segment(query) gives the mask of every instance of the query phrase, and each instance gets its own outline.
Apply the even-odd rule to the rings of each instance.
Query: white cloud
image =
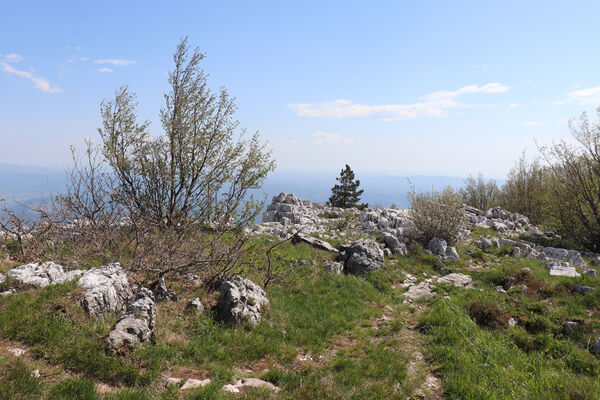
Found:
[[[472,66],[474,67],[472,68],[477,69],[486,70],[488,69],[488,65],[486,64],[477,64]]]
[[[80,57],[80,60],[83,61],[87,61],[90,59],[87,57]]]
[[[490,83],[482,86],[472,85],[466,86],[454,91],[440,91],[429,94],[421,97],[421,99],[428,100],[432,100],[453,99],[460,96],[467,94],[484,93],[501,93],[505,92],[511,88],[503,84],[497,83]]]
[[[318,117],[335,119],[358,118],[376,118],[386,121],[392,121],[431,117],[442,117],[447,116],[447,109],[459,107],[473,107],[473,105],[467,105],[459,103],[455,99],[466,94],[483,93],[499,93],[507,91],[510,87],[497,83],[492,83],[482,86],[472,85],[461,88],[455,91],[441,91],[429,94],[421,97],[421,102],[410,104],[369,105],[354,103],[350,100],[340,99],[328,102],[316,103],[304,103],[288,104],[288,108],[294,110],[298,116]]]
[[[524,122],[521,122],[521,125],[531,127],[542,126],[546,124],[542,122],[532,121],[528,121]]]
[[[51,84],[47,79],[40,76],[35,76],[32,72],[19,70],[16,69],[12,66],[4,62],[0,62],[0,69],[8,74],[13,75],[30,80],[34,83],[34,88],[41,91],[49,93],[58,93],[62,92],[62,89],[58,87]]]
[[[583,105],[589,105],[591,104],[596,105],[600,105],[600,86],[595,87],[573,91],[568,93],[566,99],[560,101],[554,102],[557,104],[575,103]]]
[[[100,68],[96,71],[103,73],[109,73],[114,71],[110,68],[106,67],[101,67],[103,68]]]
[[[303,116],[329,118],[335,119],[358,118],[379,118],[385,121],[390,121],[412,119],[422,117],[441,117],[447,115],[444,109],[458,106],[457,102],[447,100],[441,101],[424,102],[406,105],[370,105],[356,104],[348,100],[341,99],[333,101],[321,103],[307,104],[291,104],[287,106],[295,111],[298,116]]]
[[[312,136],[316,139],[310,143],[313,144],[350,144],[354,141],[350,138],[342,137],[340,134],[330,133],[318,131]]]
[[[23,58],[21,55],[17,54],[8,54],[1,57],[3,58],[5,62],[13,63],[17,63],[23,60]]]
[[[137,63],[138,62],[134,60],[120,59],[98,59],[94,61],[94,62],[98,64],[109,64],[115,66],[125,66],[132,65]]]

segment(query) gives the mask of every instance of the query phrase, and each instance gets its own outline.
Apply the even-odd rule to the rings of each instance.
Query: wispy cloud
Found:
[[[137,63],[138,62],[134,60],[120,59],[96,59],[94,62],[98,64],[107,64],[115,66],[125,66],[132,65]]]
[[[339,134],[318,131],[313,134],[314,140],[310,143],[315,145],[324,144],[350,144],[354,141],[350,138],[343,137]]]
[[[114,71],[110,68],[106,67],[102,67],[97,70],[99,72],[106,73],[110,73]]]
[[[5,62],[0,62],[0,69],[6,73],[29,80],[34,83],[34,88],[41,91],[49,93],[58,93],[62,92],[62,89],[56,86],[51,84],[46,78],[39,76],[33,74],[35,73],[28,71],[18,70],[11,65]]]
[[[479,93],[501,93],[507,91],[510,87],[496,83],[492,83],[482,86],[472,85],[464,87],[454,91],[440,91],[423,96],[419,99],[424,101],[408,104],[369,105],[354,103],[350,100],[340,99],[328,102],[316,103],[302,103],[288,104],[289,108],[296,112],[298,116],[318,117],[336,119],[359,118],[377,118],[387,121],[392,121],[431,117],[443,117],[447,115],[447,109],[459,107],[471,107],[472,105],[461,104],[455,99],[463,95]]]
[[[596,105],[600,105],[600,86],[595,87],[573,91],[569,92],[566,99],[560,101],[554,102],[557,104],[575,103],[583,105],[589,105],[591,104]]]
[[[421,97],[421,99],[428,100],[432,100],[453,99],[460,96],[468,94],[483,93],[493,94],[494,93],[502,93],[507,91],[511,88],[503,84],[498,83],[491,83],[482,86],[472,85],[466,86],[454,91],[440,91],[429,94]]]
[[[527,121],[525,122],[521,122],[521,125],[524,126],[531,127],[544,126],[545,124],[544,122],[534,121]]]
[[[24,59],[21,55],[12,53],[14,54],[10,54],[4,55],[1,57],[5,62],[10,63],[16,63],[20,62]]]

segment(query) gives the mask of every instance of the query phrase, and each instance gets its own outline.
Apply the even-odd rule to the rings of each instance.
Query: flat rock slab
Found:
[[[403,294],[405,297],[404,303],[408,303],[423,297],[429,298],[434,296],[433,287],[427,282],[421,282],[420,284],[412,286]]]
[[[551,276],[581,277],[581,276],[576,270],[576,268],[572,266],[567,262],[551,262],[546,265],[546,268]]]
[[[206,386],[211,383],[211,380],[209,379],[200,380],[196,379],[187,379],[180,389],[180,390],[184,391],[185,390],[189,390],[199,388]]]
[[[337,249],[327,242],[302,233],[296,233],[292,239],[292,243],[298,243],[303,242],[309,244],[314,247],[323,250],[329,251],[334,253],[338,253]]]
[[[442,277],[438,279],[439,283],[451,284],[452,285],[464,288],[472,287],[472,280],[471,276],[465,274],[455,273],[450,274]]]
[[[246,388],[258,388],[267,389],[272,391],[276,393],[281,389],[269,382],[260,379],[254,378],[242,378],[236,380],[234,384],[228,384],[223,386],[222,391],[233,393],[237,394],[242,392]]]

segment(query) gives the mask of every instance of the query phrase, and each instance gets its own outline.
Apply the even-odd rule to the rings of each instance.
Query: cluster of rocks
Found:
[[[474,207],[469,206],[465,206],[465,211],[468,222],[473,226],[485,228],[490,228],[498,232],[508,236],[516,236],[524,234],[527,232],[539,232],[536,227],[530,225],[529,218],[521,214],[509,212],[498,207],[494,207],[486,211],[480,210]]]
[[[69,282],[78,277],[84,274],[85,271],[81,270],[75,270],[66,272],[62,266],[50,261],[42,263],[31,263],[19,266],[10,270],[8,274],[9,277],[23,285],[27,286],[44,287],[53,284],[59,284]]]
[[[591,276],[598,277],[598,272],[594,269],[589,267],[579,251],[560,248],[546,247],[532,243],[523,242],[505,238],[488,238],[482,237],[478,243],[482,249],[495,248],[499,248],[505,246],[512,248],[511,253],[512,256],[519,256],[548,263],[546,267],[550,275],[561,276],[579,277],[580,273],[576,271],[578,267],[583,273]]]
[[[434,237],[429,241],[428,246],[426,250],[427,253],[435,255],[445,260],[458,260],[459,258],[458,252],[457,252],[455,247],[448,246],[446,241],[442,239]]]

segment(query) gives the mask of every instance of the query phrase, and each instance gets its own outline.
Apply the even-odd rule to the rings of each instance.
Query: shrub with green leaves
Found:
[[[411,208],[409,213],[410,225],[408,232],[410,239],[426,245],[434,237],[440,238],[445,240],[450,244],[456,243],[459,237],[460,230],[465,224],[464,206],[460,197],[451,187],[447,187],[442,191],[423,192],[417,193],[413,187],[409,195],[410,204]]]

